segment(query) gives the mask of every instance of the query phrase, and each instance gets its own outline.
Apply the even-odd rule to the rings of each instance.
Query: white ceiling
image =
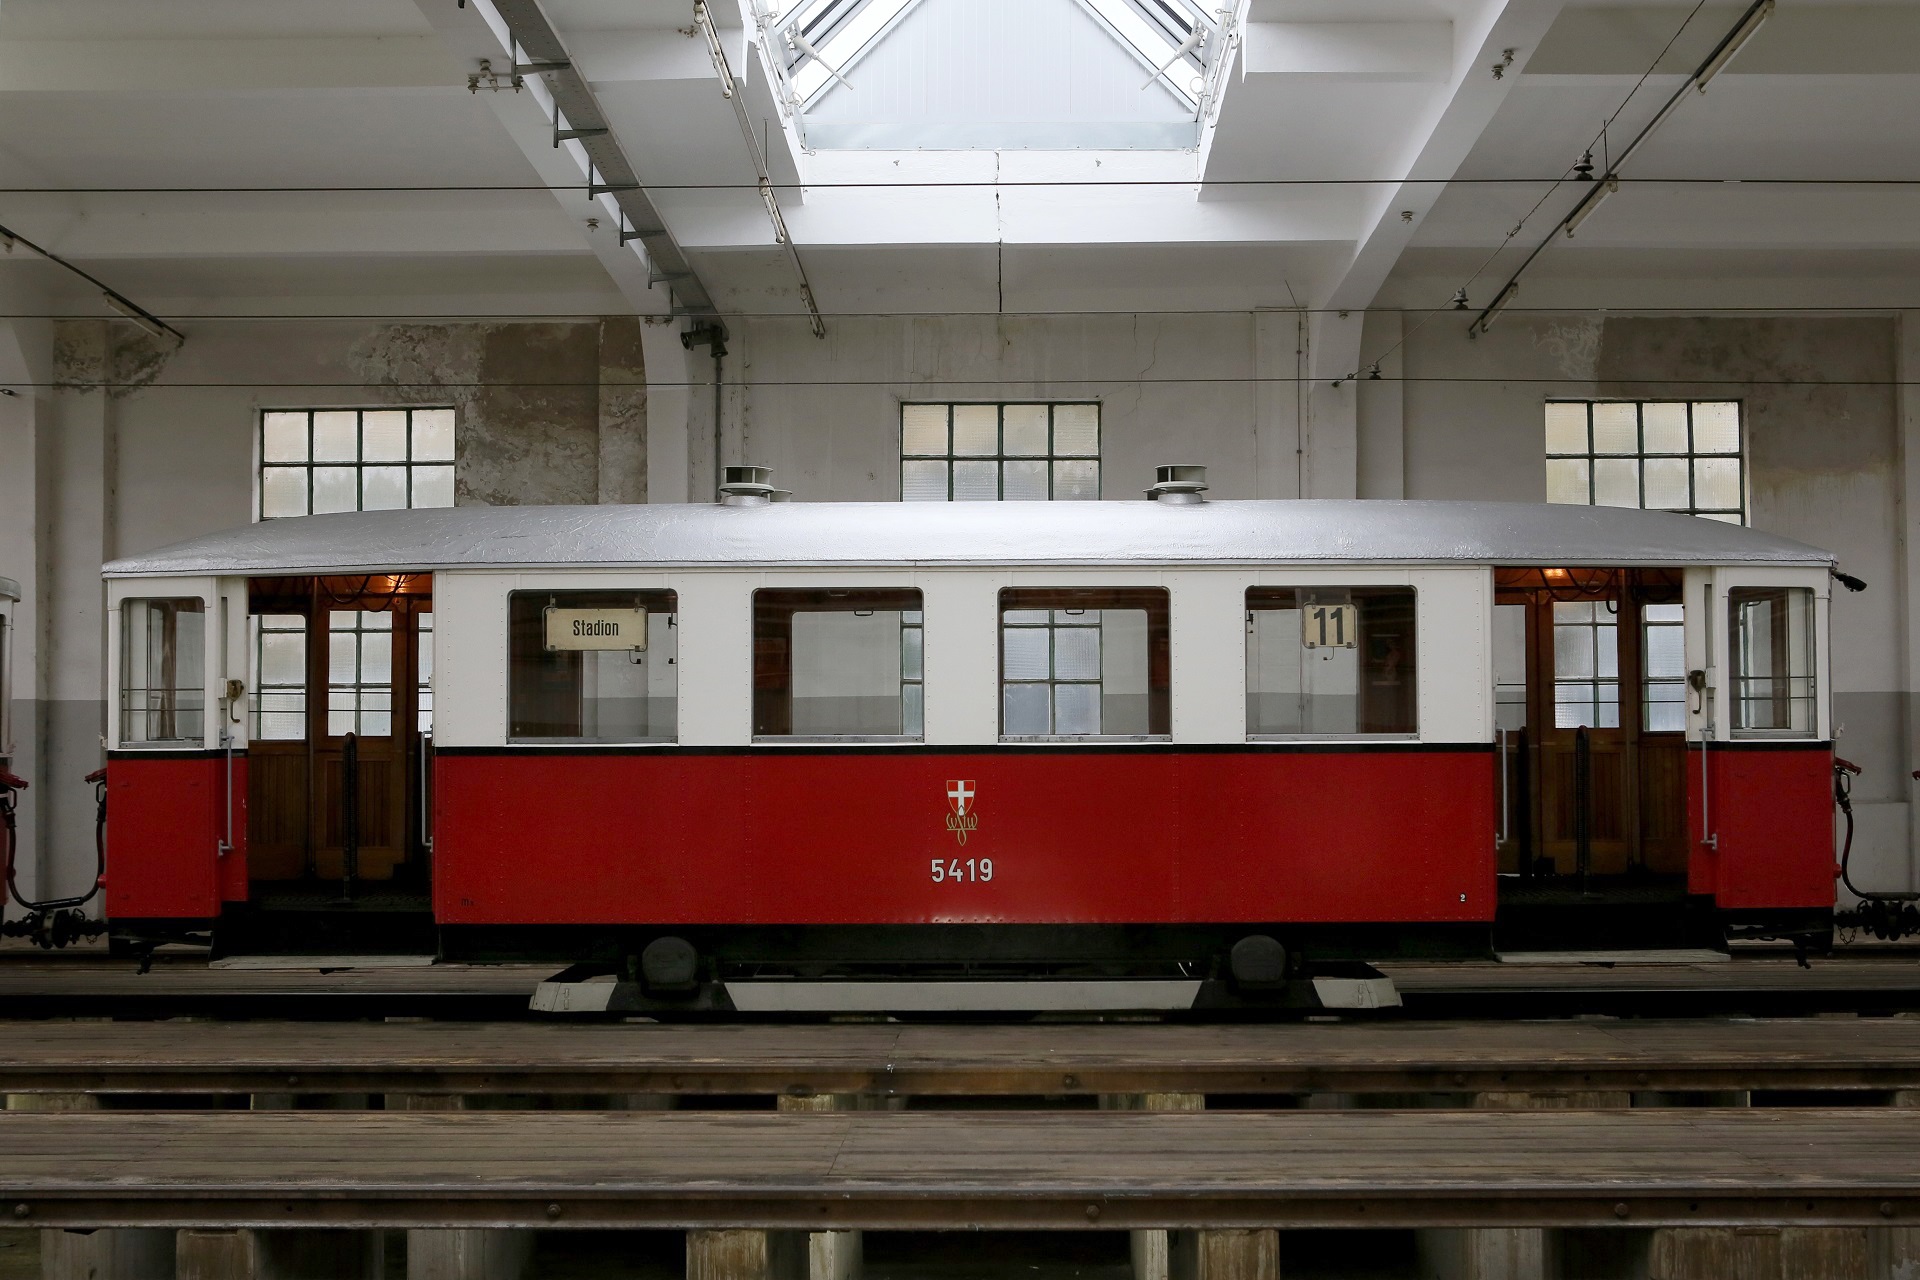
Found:
[[[801,151],[773,101],[742,0],[715,0],[751,123],[770,151],[787,223],[825,311],[1157,310],[1433,304],[1469,278],[1482,301],[1583,192],[1551,186],[1614,111],[1613,145],[1628,140],[1743,10],[1737,0],[1710,0],[1636,93],[1633,88],[1692,8],[1692,0],[1250,0],[1239,62],[1203,145],[1189,151]],[[472,0],[5,0],[0,5],[0,187],[0,220],[82,263],[145,304],[192,312],[552,312],[664,308],[666,296],[583,193],[543,189],[567,168],[532,92],[470,93],[466,81],[491,38]],[[1693,94],[1624,172],[1628,185],[1532,269],[1566,305],[1712,305],[1769,293],[1788,305],[1890,305],[1920,260],[1920,186],[1839,184],[1920,176],[1920,3],[1781,0],[1775,16],[1705,94]],[[542,0],[673,234],[724,309],[795,311],[796,280],[753,185],[756,170],[683,0]],[[928,83],[966,75],[952,47],[924,41],[901,52],[929,60]],[[0,281],[61,289],[21,260],[0,260]],[[912,85],[911,66],[888,72],[893,90]],[[69,189],[187,187],[173,194]],[[1516,60],[1497,80],[1490,69],[1511,46]]]

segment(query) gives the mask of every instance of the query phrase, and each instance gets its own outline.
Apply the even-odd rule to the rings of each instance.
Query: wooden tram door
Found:
[[[251,607],[255,620],[254,731],[249,750],[249,876],[252,881],[343,888],[348,877],[349,736],[357,759],[357,841],[351,877],[357,889],[426,892],[428,871],[422,816],[425,804],[423,759],[431,726],[430,661],[432,606],[429,576],[256,580]]]
[[[1675,876],[1685,874],[1684,648],[1679,576],[1656,570],[1498,570],[1495,630],[1504,622],[1517,636],[1523,623],[1524,691],[1500,683],[1496,690],[1497,718],[1510,727],[1504,760],[1509,806],[1500,870],[1534,876]]]

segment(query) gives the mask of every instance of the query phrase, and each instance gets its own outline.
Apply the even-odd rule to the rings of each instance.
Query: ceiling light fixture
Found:
[[[170,334],[178,338],[178,333],[163,326],[157,319],[134,304],[111,291],[103,290],[101,296],[109,307],[155,338],[164,338]]]
[[[1477,336],[1486,332],[1497,317],[1512,301],[1517,294],[1519,287],[1518,278],[1509,282],[1486,310],[1469,329],[1470,336]]]
[[[1590,190],[1567,216],[1563,225],[1566,236],[1572,238],[1576,230],[1607,197],[1619,189],[1618,175],[1609,175]]]

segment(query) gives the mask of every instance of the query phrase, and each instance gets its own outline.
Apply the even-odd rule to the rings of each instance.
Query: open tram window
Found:
[[[1169,594],[1164,588],[1008,589],[1000,592],[1002,667],[1002,736],[1006,738],[1164,737],[1170,730]]]
[[[509,595],[510,656],[509,739],[514,742],[583,743],[673,742],[677,737],[677,596],[667,590],[526,590]]]
[[[1760,587],[1731,589],[1728,594],[1730,655],[1734,675],[1732,732],[1736,737],[1814,735],[1815,684],[1813,661],[1813,592],[1806,588]]]
[[[1257,588],[1247,591],[1247,720],[1249,736],[1411,735],[1417,731],[1415,671],[1415,592],[1410,586]]]
[[[759,738],[919,738],[922,733],[922,595],[918,589],[884,588],[876,589],[763,589],[754,594],[754,659],[753,734]]]
[[[201,744],[205,731],[205,604],[198,598],[124,600],[122,607],[120,734],[121,746]]]

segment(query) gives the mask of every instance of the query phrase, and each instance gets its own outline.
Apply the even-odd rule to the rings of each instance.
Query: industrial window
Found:
[[[1738,524],[1746,523],[1740,403],[1728,401],[1627,401],[1548,401],[1545,410],[1547,497],[1550,502],[1670,510]]]
[[[1169,593],[1161,588],[1114,589],[1003,589],[1000,594],[1002,663],[1002,736],[1009,738],[1166,736],[1170,731]]]
[[[1813,592],[1808,588],[1737,588],[1729,591],[1729,640],[1734,677],[1732,730],[1735,736],[1811,736],[1815,731],[1815,687],[1813,659]]]
[[[122,642],[120,683],[120,738],[122,747],[203,742],[205,730],[205,605],[199,598],[127,600],[122,603]]]
[[[908,501],[1097,500],[1100,492],[1100,435],[1098,403],[1042,403],[938,404],[916,403],[902,405],[902,498]]]
[[[273,410],[261,414],[259,508],[262,519],[361,510],[450,507],[454,499],[454,409],[448,408],[370,410]]]
[[[764,738],[917,738],[922,735],[921,666],[922,603],[919,589],[766,589],[754,593],[753,734]]]
[[[1650,732],[1680,732],[1685,730],[1687,696],[1684,642],[1684,606],[1679,603],[1649,603],[1642,606],[1643,728]]]
[[[643,743],[677,740],[677,595],[663,590],[531,591],[516,591],[509,595],[510,654],[509,739],[518,742]],[[423,698],[429,669],[422,667]]]
[[[1408,586],[1336,588],[1251,588],[1246,595],[1247,658],[1247,724],[1249,736],[1388,734],[1409,735],[1416,731],[1415,670],[1415,592]]]

